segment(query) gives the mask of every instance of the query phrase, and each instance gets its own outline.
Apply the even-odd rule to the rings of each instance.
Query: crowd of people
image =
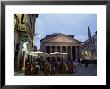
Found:
[[[42,61],[39,59],[35,60],[33,63],[29,64],[31,63],[26,64],[26,68],[25,73],[26,75],[31,74],[35,74],[36,75],[40,73],[41,71],[45,74],[43,75],[49,75],[64,74],[71,74],[75,72],[76,70],[75,66],[73,62],[65,62],[61,60],[61,61],[52,60],[52,61],[47,60],[43,61]]]
[[[49,62],[45,61],[47,62],[44,64],[44,69],[43,70],[44,74],[49,75],[55,75],[56,73],[65,74],[71,73],[75,72],[75,67],[73,63],[65,63],[61,61],[62,62],[56,61],[58,62]]]

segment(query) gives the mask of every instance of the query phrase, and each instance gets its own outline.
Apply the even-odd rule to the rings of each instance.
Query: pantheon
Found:
[[[73,61],[80,58],[81,56],[81,41],[78,40],[74,38],[74,35],[67,35],[60,33],[53,33],[55,34],[47,35],[46,36],[46,37],[40,40],[40,50],[49,54],[51,53],[58,52],[63,53],[67,53],[67,55],[64,55],[63,60],[64,61]],[[53,57],[48,57],[49,60],[53,59],[60,60],[63,58],[59,56],[55,56]]]

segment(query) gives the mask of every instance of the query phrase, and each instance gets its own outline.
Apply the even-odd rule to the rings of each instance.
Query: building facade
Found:
[[[14,14],[14,50],[15,56],[14,60],[15,64],[14,62],[15,66],[15,70],[16,69],[23,66],[23,62],[22,57],[23,56],[22,52],[23,44],[26,42],[30,43],[28,45],[27,51],[28,50],[29,51],[33,51],[34,43],[34,38],[35,30],[35,26],[36,18],[39,16],[36,14]]]
[[[67,35],[60,33],[55,33],[51,35],[46,35],[46,37],[40,40],[40,50],[47,53],[54,53],[55,52],[66,53],[68,54],[64,56],[63,61],[73,61],[81,57],[81,50],[80,45],[81,47],[81,42],[75,39],[74,40],[74,35]],[[52,60],[51,59],[61,60],[63,58],[61,57],[49,57],[48,59]]]
[[[95,32],[95,34],[93,36],[91,36],[91,40],[89,38],[87,40],[82,43],[81,48],[82,48],[82,57],[83,59],[96,60],[97,59],[97,32]],[[90,42],[90,41],[92,41]]]

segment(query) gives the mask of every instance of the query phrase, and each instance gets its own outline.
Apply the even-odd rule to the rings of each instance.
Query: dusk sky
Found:
[[[48,35],[55,33],[62,33],[68,35],[74,35],[74,38],[82,42],[83,42],[88,39],[88,25],[90,28],[91,34],[94,35],[97,29],[97,15],[95,14],[39,14],[38,18],[36,19],[35,32],[36,33],[40,35],[36,35],[35,40],[35,44],[39,50],[40,46],[40,39],[44,38],[47,34]]]

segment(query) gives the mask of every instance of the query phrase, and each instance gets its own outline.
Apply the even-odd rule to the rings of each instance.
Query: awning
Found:
[[[55,53],[50,53],[49,56],[54,57],[60,56],[61,58],[63,55],[67,55],[69,53],[65,53],[57,52],[53,52]]]
[[[35,51],[37,52],[30,52],[29,55],[36,56],[37,57],[41,56],[46,57],[50,56],[48,55],[50,54],[39,51]]]

